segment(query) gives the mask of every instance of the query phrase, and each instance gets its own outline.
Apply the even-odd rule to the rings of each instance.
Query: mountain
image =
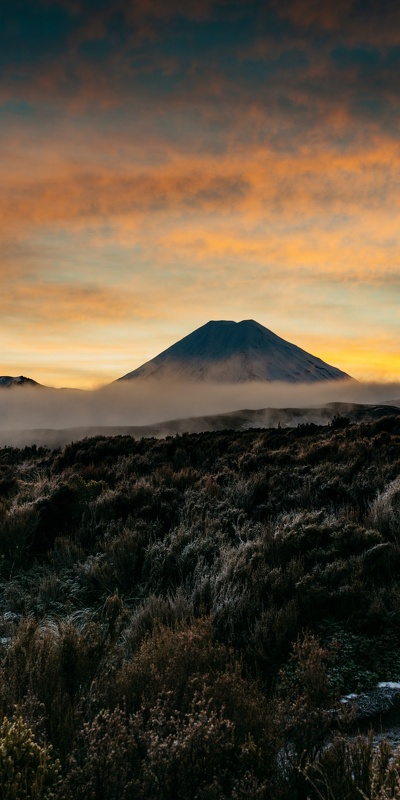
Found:
[[[210,321],[135,370],[123,376],[120,380],[146,379],[150,378],[180,381],[210,381],[232,383],[283,381],[293,383],[352,379],[349,375],[281,338],[254,320],[245,320],[237,323],[233,321]]]
[[[10,376],[0,376],[0,388],[12,388],[16,386],[36,386],[38,387],[42,385],[30,378],[23,376],[14,377]]]

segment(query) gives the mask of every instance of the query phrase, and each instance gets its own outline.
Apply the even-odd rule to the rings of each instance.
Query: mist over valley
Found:
[[[192,432],[230,428],[290,426],[308,422],[328,424],[336,412],[331,403],[343,403],[342,412],[350,413],[352,404],[371,405],[386,403],[395,405],[400,395],[400,387],[396,384],[363,384],[278,336],[253,320],[238,322],[212,321],[193,332],[139,368],[106,386],[94,391],[67,389],[58,390],[38,385],[33,379],[23,377],[0,377],[0,443],[5,444],[44,443],[58,445],[89,435],[102,432],[107,435],[129,433],[134,436],[164,436],[182,432]]]

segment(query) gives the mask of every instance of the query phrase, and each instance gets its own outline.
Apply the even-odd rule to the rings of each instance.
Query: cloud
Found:
[[[316,408],[328,402],[373,403],[399,402],[400,384],[354,384],[342,382],[299,385],[271,384],[231,385],[180,384],[152,382],[140,383],[117,383],[103,390],[92,392],[81,392],[32,389],[28,387],[0,391],[1,442],[7,441],[6,431],[10,431],[8,442],[12,441],[16,433],[33,429],[51,429],[82,428],[71,433],[74,439],[82,437],[98,426],[142,426],[175,419],[183,419],[244,409],[283,408]],[[40,431],[37,435],[37,441],[41,442]]]
[[[343,26],[349,19],[356,4],[356,0],[325,0],[321,4],[320,0],[278,0],[274,0],[273,7],[278,16],[289,19],[294,26],[301,29],[313,28],[337,32],[341,30]]]
[[[127,294],[126,290],[118,290],[109,286],[104,287],[82,283],[75,285],[61,282],[45,283],[37,282],[33,284],[21,284],[14,286],[11,294],[3,298],[2,307],[3,319],[17,321],[25,327],[35,326],[36,330],[42,325],[51,325],[53,331],[66,326],[85,324],[90,320],[90,324],[105,324],[126,319],[133,315],[137,318],[148,318],[153,316],[152,310],[131,293]]]
[[[308,33],[316,37],[322,33],[335,37],[337,42],[345,42],[351,45],[372,46],[385,50],[389,47],[398,45],[400,41],[400,11],[397,5],[389,0],[382,0],[378,3],[366,3],[361,0],[303,0],[273,0],[271,5],[276,16],[289,20],[295,30]]]
[[[0,212],[6,224],[19,226],[25,221],[39,226],[77,219],[81,221],[102,220],[106,217],[141,214],[153,211],[188,210],[212,210],[217,208],[223,211],[224,206],[234,207],[242,202],[249,190],[249,185],[244,175],[237,172],[219,170],[216,175],[214,169],[207,166],[204,170],[189,164],[147,173],[133,170],[131,175],[122,175],[110,171],[82,173],[67,176],[68,166],[64,166],[64,175],[59,174],[58,179],[39,180],[31,183],[15,182],[11,178],[8,186],[3,185],[0,195]]]
[[[256,2],[240,3],[173,0],[167,3],[156,0],[100,3],[82,2],[68,21],[54,14],[54,5],[46,3],[49,19],[29,2],[25,2],[27,22],[26,38],[29,44],[26,48],[9,47],[5,38],[5,65],[0,93],[4,100],[20,98],[41,105],[49,103],[61,113],[67,108],[72,113],[122,108],[128,105],[142,114],[147,100],[155,111],[171,109],[179,104],[211,107],[214,100],[221,100],[217,112],[246,95],[249,103],[265,102],[268,108],[276,90],[284,95],[297,85],[309,103],[314,103],[316,90],[321,98],[329,98],[342,105],[351,85],[357,98],[363,81],[371,99],[380,91],[382,101],[388,92],[398,98],[393,60],[396,53],[387,51],[399,41],[400,9],[385,0],[379,5],[340,0],[321,3],[316,0],[285,0],[261,5]],[[296,109],[281,101],[280,114],[293,115]],[[44,37],[43,32],[51,25],[52,36]],[[282,28],[282,20],[289,20],[291,25]]]
[[[107,135],[99,144],[96,162],[88,172],[80,169],[78,148],[75,160],[51,157],[52,143],[48,142],[49,153],[42,164],[43,176],[7,173],[0,194],[1,217],[10,229],[27,223],[44,226],[75,221],[82,225],[101,224],[106,220],[126,216],[132,218],[150,213],[158,214],[180,212],[231,214],[238,210],[254,218],[298,218],[328,215],[331,221],[342,215],[348,218],[385,212],[388,226],[399,205],[399,151],[396,143],[389,138],[377,135],[376,140],[366,145],[362,141],[342,152],[333,152],[321,142],[316,148],[306,141],[292,152],[278,154],[267,144],[233,143],[225,155],[195,153],[182,157],[175,146],[165,147],[163,161],[141,169],[134,159],[129,166],[125,160],[129,154],[129,140],[120,140],[121,154],[110,163],[106,161]],[[158,146],[157,139],[152,143],[144,144],[144,159]],[[20,147],[17,143],[13,161],[17,160]],[[87,144],[82,148],[81,159],[85,159]],[[57,177],[50,175],[56,164]]]

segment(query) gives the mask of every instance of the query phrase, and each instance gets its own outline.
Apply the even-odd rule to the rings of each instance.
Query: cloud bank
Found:
[[[39,431],[35,436],[26,432],[33,430],[53,429],[58,430],[75,429],[67,439],[63,436],[53,439],[56,444],[72,438],[78,439],[100,428],[147,426],[179,419],[196,418],[248,409],[317,408],[333,402],[364,404],[376,404],[389,403],[400,406],[400,384],[366,384],[343,381],[296,385],[279,383],[263,384],[180,384],[148,380],[144,383],[132,382],[118,383],[94,392],[43,389],[27,386],[0,390],[0,444],[25,443],[46,440]],[[192,430],[200,429],[196,423]]]

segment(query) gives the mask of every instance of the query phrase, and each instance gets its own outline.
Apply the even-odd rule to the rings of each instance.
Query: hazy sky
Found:
[[[0,222],[1,268],[0,316],[2,351],[0,374],[24,374],[53,386],[95,386],[123,375],[210,319],[252,319],[360,379],[396,380],[400,379],[400,147],[400,5],[392,0],[236,0],[2,0],[0,16]]]

